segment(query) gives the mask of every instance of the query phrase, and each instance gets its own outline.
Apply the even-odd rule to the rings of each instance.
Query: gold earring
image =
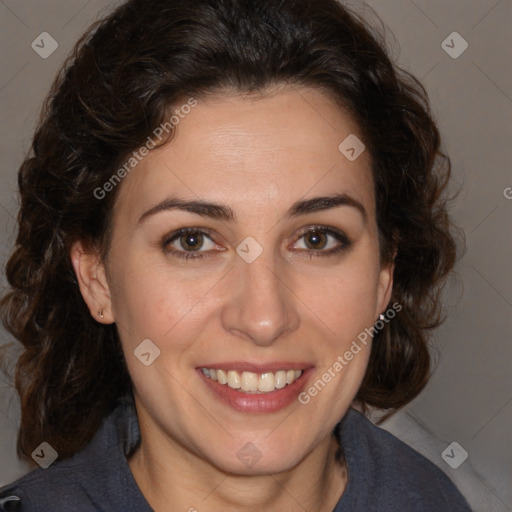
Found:
[[[99,313],[100,318],[104,318],[103,311],[103,309],[100,309],[98,315]]]

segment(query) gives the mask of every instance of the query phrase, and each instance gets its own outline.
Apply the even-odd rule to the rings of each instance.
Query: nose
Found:
[[[264,253],[252,263],[247,263],[240,258],[235,264],[234,270],[231,274],[229,298],[222,309],[221,318],[224,329],[236,335],[251,340],[255,345],[266,346],[270,345],[281,336],[298,328],[300,319],[297,309],[297,299],[291,288],[284,281],[285,276],[282,268],[275,264],[275,258]]]

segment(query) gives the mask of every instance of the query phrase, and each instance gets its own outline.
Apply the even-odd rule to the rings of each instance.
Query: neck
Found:
[[[144,425],[141,425],[142,442],[128,462],[138,486],[155,512],[166,512],[170,510],[199,511],[248,512],[258,510],[273,512],[301,512],[305,510],[316,510],[322,512],[332,512],[346,487],[347,477],[346,465],[337,462],[335,456],[338,446],[337,440],[330,436],[325,439],[295,467],[280,473],[251,476],[231,474],[225,472],[192,453],[179,443],[152,432],[144,432]]]

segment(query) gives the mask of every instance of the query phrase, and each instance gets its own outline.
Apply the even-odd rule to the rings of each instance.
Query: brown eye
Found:
[[[207,253],[216,247],[216,245],[209,234],[197,229],[185,228],[163,239],[162,244],[164,251],[178,257],[192,257],[194,258],[205,257]]]
[[[327,227],[317,226],[313,226],[302,231],[297,240],[293,245],[293,249],[303,252],[308,256],[327,256],[334,255],[342,251],[347,250],[352,246],[351,242],[343,232]]]
[[[200,250],[204,242],[204,238],[203,233],[197,232],[195,233],[187,233],[182,235],[179,239],[182,248],[187,251],[196,251]]]
[[[327,244],[328,239],[325,233],[318,231],[310,231],[304,235],[305,243],[308,249],[315,250],[323,249]]]

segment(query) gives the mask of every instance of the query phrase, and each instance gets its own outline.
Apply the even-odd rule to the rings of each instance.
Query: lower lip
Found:
[[[296,400],[299,394],[305,386],[306,380],[314,368],[307,368],[303,372],[300,378],[282,388],[266,393],[247,393],[235,390],[231,388],[226,384],[220,384],[216,381],[205,376],[200,368],[196,370],[203,381],[214,394],[217,398],[237,411],[241,412],[256,413],[272,413],[283,409]]]

